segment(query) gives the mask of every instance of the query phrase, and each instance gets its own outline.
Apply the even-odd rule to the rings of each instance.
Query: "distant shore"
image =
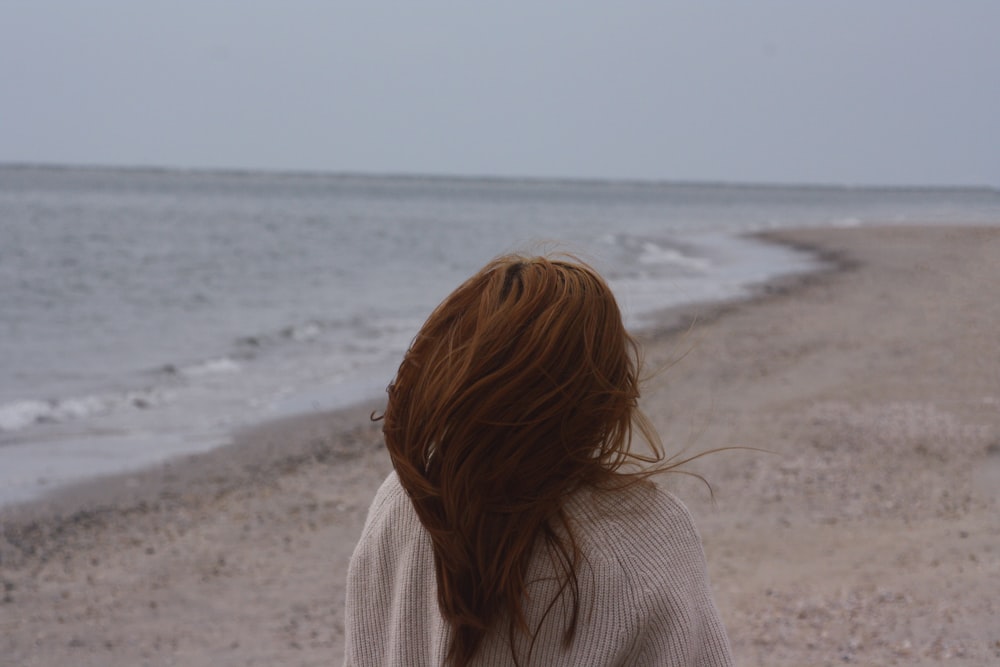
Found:
[[[716,598],[741,665],[937,664],[950,657],[974,666],[1000,662],[1000,634],[995,617],[1000,588],[1000,369],[1000,303],[992,286],[1000,283],[1000,228],[878,227],[784,231],[762,235],[765,239],[811,250],[826,260],[826,270],[762,285],[751,300],[668,311],[641,335],[650,376],[642,403],[671,454],[740,445],[774,452],[729,451],[706,456],[688,466],[711,482],[714,501],[700,481],[676,474],[660,479],[692,508],[704,541]],[[21,665],[202,665],[339,664],[342,654],[343,585],[346,566],[375,488],[391,467],[369,414],[378,402],[327,414],[315,414],[271,423],[238,434],[233,445],[141,472],[78,485],[38,502],[0,510],[0,662]]]

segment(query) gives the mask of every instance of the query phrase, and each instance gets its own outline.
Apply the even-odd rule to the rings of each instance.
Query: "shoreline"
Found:
[[[175,455],[165,460],[143,465],[133,469],[110,472],[57,484],[37,497],[0,503],[0,517],[39,517],[70,514],[113,506],[118,508],[167,500],[181,494],[170,486],[191,487],[199,484],[195,471],[200,467],[217,467],[228,454],[240,450],[242,458],[259,459],[261,446],[254,434],[284,428],[296,429],[298,422],[311,426],[328,419],[335,433],[347,427],[347,423],[360,420],[359,414],[368,415],[382,404],[382,392],[376,397],[362,398],[336,408],[280,415],[238,427],[229,434],[227,442],[206,450]],[[758,300],[793,291],[800,285],[809,283],[825,274],[853,268],[851,260],[820,245],[799,244],[782,241],[780,232],[767,231],[739,235],[767,243],[785,246],[809,256],[815,267],[805,271],[784,273],[762,283],[746,285],[746,294],[717,300],[693,302],[666,307],[643,315],[643,319],[652,323],[638,327],[631,333],[643,340],[660,340],[682,333],[692,326],[713,321],[733,309],[751,305]],[[239,474],[231,470],[226,474]]]
[[[654,373],[641,400],[670,453],[733,445],[757,446],[777,453],[724,452],[700,459],[686,468],[707,476],[715,489],[714,503],[697,483],[674,474],[661,480],[693,510],[703,538],[716,597],[740,664],[935,664],[948,655],[981,665],[1000,658],[1000,635],[990,623],[993,599],[1000,597],[1000,529],[988,520],[1000,501],[1000,371],[981,360],[1000,359],[1000,311],[983,288],[999,277],[1000,228],[930,226],[789,230],[754,235],[816,254],[826,267],[768,282],[743,299],[667,309],[656,316],[657,324],[637,332]],[[367,419],[376,402],[269,422],[236,434],[232,444],[145,470],[77,484],[41,500],[0,508],[1,652],[24,664],[134,664],[174,660],[181,664],[326,664],[340,659],[343,574],[371,497],[389,467],[378,426]]]
[[[395,368],[390,356],[402,357],[402,340],[391,339],[376,355],[383,361],[362,364],[347,374],[333,373],[337,380],[297,382],[280,376],[281,391],[263,381],[262,367],[293,352],[300,328],[307,339],[312,320],[303,319],[304,324],[269,329],[273,332],[236,336],[228,352],[225,347],[165,363],[150,363],[137,375],[127,375],[109,386],[65,393],[55,389],[37,401],[38,391],[13,392],[24,397],[0,405],[0,503],[0,507],[43,501],[94,481],[112,483],[115,476],[136,477],[136,473],[195,454],[210,451],[231,442],[233,433],[270,421],[320,411],[342,410],[384,398],[384,387]],[[676,255],[679,263],[691,258],[711,264],[714,251],[722,253],[717,259],[721,267],[744,266],[722,283],[714,268],[697,280],[685,274],[654,288],[640,280],[630,285],[631,278],[623,277],[622,290],[634,290],[621,302],[631,331],[641,331],[675,311],[712,309],[715,304],[752,298],[752,286],[772,275],[792,275],[810,268],[815,261],[808,255],[761,242],[748,233],[714,234],[715,240],[695,243],[661,240],[651,246]],[[324,359],[341,359],[340,343],[330,344],[334,338],[314,347],[313,354],[325,350],[333,353],[312,358],[312,365],[323,367]],[[325,335],[322,320],[315,320],[319,339]],[[203,395],[194,405],[190,399],[200,391]],[[758,259],[742,263],[742,254]],[[240,393],[243,386],[253,387],[253,391]],[[393,338],[383,331],[376,338]]]

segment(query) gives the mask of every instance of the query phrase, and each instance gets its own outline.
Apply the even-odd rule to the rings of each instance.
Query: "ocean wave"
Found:
[[[190,377],[198,377],[208,375],[222,374],[239,372],[242,368],[240,364],[227,356],[222,358],[212,359],[199,363],[177,369],[179,374]]]
[[[309,322],[301,325],[288,327],[282,330],[282,334],[286,337],[299,342],[309,341],[318,338],[325,328],[321,323],[315,322]]]
[[[378,316],[370,314],[341,319],[315,319],[285,326],[268,332],[242,336],[235,340],[235,349],[228,357],[231,361],[242,360],[249,360],[271,348],[292,344],[311,344],[334,337],[340,341],[354,341],[358,343],[367,343],[396,335],[402,331],[410,331],[414,326],[414,322],[405,318]]]
[[[165,395],[149,390],[112,394],[92,395],[51,400],[21,399],[0,405],[0,432],[18,431],[34,425],[50,423],[60,423],[100,415],[119,409],[147,409],[166,400]]]
[[[646,271],[661,269],[669,271],[679,271],[686,274],[694,273],[703,274],[711,270],[712,264],[709,259],[698,254],[687,245],[668,240],[629,234],[611,234],[601,238],[604,242],[614,246],[626,256],[620,266],[641,267]]]
[[[241,336],[235,342],[238,351],[236,356],[243,358],[254,355],[256,350],[289,343],[307,343],[315,341],[329,331],[344,327],[346,323],[335,320],[331,321],[312,320],[285,326],[272,332]]]
[[[710,268],[710,263],[708,259],[684,253],[678,247],[646,240],[642,245],[638,260],[641,265],[672,265],[687,270],[703,272]]]

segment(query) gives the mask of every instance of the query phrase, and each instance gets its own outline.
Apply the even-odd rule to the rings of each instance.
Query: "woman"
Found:
[[[494,260],[452,293],[430,316],[414,340],[388,390],[383,433],[395,470],[379,488],[348,571],[346,626],[346,665],[731,665],[729,643],[710,595],[701,543],[686,508],[647,479],[651,471],[625,470],[626,463],[662,461],[655,433],[637,409],[639,350],[625,329],[613,294],[595,270],[575,260],[506,256]],[[629,452],[633,425],[647,438],[656,456],[648,458]]]

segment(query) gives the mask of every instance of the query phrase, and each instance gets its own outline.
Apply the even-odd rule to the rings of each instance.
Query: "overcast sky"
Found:
[[[598,0],[473,2],[413,0],[347,2],[168,0],[0,0],[0,162],[247,168],[395,173],[857,184],[951,184],[1000,186],[1000,1],[865,0],[764,2],[641,2]]]

